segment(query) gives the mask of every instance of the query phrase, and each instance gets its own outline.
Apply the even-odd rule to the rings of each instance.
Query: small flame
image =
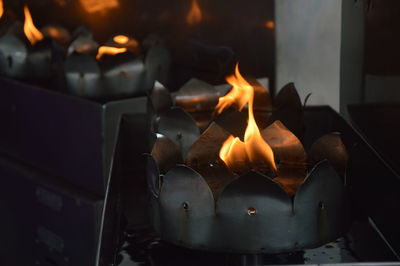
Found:
[[[37,29],[33,23],[32,17],[30,13],[29,9],[27,5],[25,5],[24,8],[25,19],[24,26],[24,32],[26,36],[32,45],[33,45],[42,40],[43,40],[44,37],[42,33]]]
[[[189,26],[193,26],[198,24],[201,22],[202,18],[202,12],[198,3],[197,0],[192,0],[191,7],[191,8],[188,14],[187,13],[186,21]]]
[[[0,19],[2,17],[4,13],[3,0],[0,0]]]
[[[271,20],[269,20],[265,22],[264,26],[269,29],[274,29],[275,27],[275,22]]]
[[[116,43],[120,44],[124,45],[122,44],[127,44],[129,41],[129,37],[128,37],[124,35],[116,35],[118,36],[114,36],[113,41]]]
[[[268,165],[272,171],[276,172],[277,169],[275,164],[273,151],[269,145],[264,140],[259,130],[255,120],[253,111],[254,89],[241,75],[237,63],[235,71],[235,75],[229,76],[226,81],[234,87],[227,96],[233,91],[236,91],[234,95],[229,98],[229,100],[235,99],[235,100],[239,101],[238,105],[241,110],[248,103],[248,124],[245,133],[243,142],[237,137],[230,136],[223,144],[220,150],[219,156],[231,170],[235,168],[239,165],[248,165],[250,164],[253,169],[258,169],[265,165]],[[219,99],[224,101],[226,96]],[[230,104],[234,104],[231,101]]]
[[[127,48],[120,48],[108,46],[100,46],[98,50],[98,54],[96,55],[96,59],[98,60],[102,58],[102,56],[106,54],[110,55],[114,55],[127,52]]]

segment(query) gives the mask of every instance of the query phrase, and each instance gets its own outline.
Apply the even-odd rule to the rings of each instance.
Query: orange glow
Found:
[[[202,18],[202,12],[198,3],[197,0],[192,0],[191,7],[191,8],[188,14],[187,13],[186,21],[189,26],[193,26],[198,24],[201,22]]]
[[[122,44],[127,44],[129,41],[129,37],[128,37],[124,35],[116,35],[118,36],[114,36],[113,40],[115,43]]]
[[[4,13],[3,0],[0,0],[0,19],[2,17]]]
[[[94,13],[104,13],[108,11],[106,10],[113,9],[120,7],[120,4],[118,0],[80,0],[80,2],[83,8],[86,12],[91,14]]]
[[[44,37],[42,33],[37,29],[33,23],[32,17],[30,13],[29,9],[27,5],[25,5],[24,8],[25,19],[24,26],[24,32],[26,36],[32,45],[36,44],[39,41],[43,40]]]
[[[272,171],[276,172],[277,169],[275,164],[273,151],[269,145],[265,142],[255,121],[253,110],[254,93],[254,89],[241,75],[239,71],[238,65],[236,65],[235,74],[227,78],[227,80],[233,87],[231,91],[238,91],[242,93],[239,94],[244,102],[240,102],[241,109],[248,103],[248,124],[245,133],[243,142],[237,137],[230,136],[223,144],[220,150],[219,155],[220,157],[230,169],[235,169],[239,165],[248,165],[255,170],[263,168],[265,165],[269,166]]]
[[[102,56],[106,54],[110,55],[114,55],[122,53],[127,52],[127,48],[120,48],[108,46],[100,46],[98,50],[98,54],[96,55],[96,59],[98,60],[102,58]]]
[[[275,28],[275,22],[271,20],[267,20],[269,21],[266,21],[264,25],[266,28],[273,29]]]
[[[215,113],[218,114],[222,113],[223,111],[231,106],[234,106],[241,111],[250,100],[251,93],[254,95],[253,87],[246,81],[240,76],[242,80],[240,83],[234,75],[226,77],[227,82],[233,86],[231,90],[224,96],[219,98],[218,104],[215,108]],[[238,64],[235,68],[238,69]]]

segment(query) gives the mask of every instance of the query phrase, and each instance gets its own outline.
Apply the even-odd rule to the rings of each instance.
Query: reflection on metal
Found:
[[[345,171],[347,163],[349,157],[345,146],[342,141],[339,133],[331,133],[321,137],[311,146],[309,154],[309,158],[311,163],[313,164],[319,161],[326,159],[330,162],[337,172],[343,175]]]
[[[216,163],[219,159],[219,152],[220,148],[225,140],[229,137],[230,133],[216,123],[212,122],[209,127],[205,130],[189,149],[186,159],[186,164],[193,168],[202,167],[211,163]]]
[[[161,115],[159,120],[158,127],[158,132],[164,135],[173,141],[179,148],[182,152],[184,158],[192,145],[200,135],[200,131],[192,117],[181,108],[174,108]]]
[[[154,159],[157,164],[161,174],[164,174],[179,163],[183,163],[181,152],[176,144],[168,138],[160,134],[157,134],[157,138],[155,142],[151,151],[151,155]]]
[[[281,123],[283,122],[276,120],[275,122],[266,128],[262,132],[263,137],[271,147],[274,153],[275,159],[277,163],[289,166],[304,166],[304,170],[306,165],[307,156],[304,149],[302,144],[298,138]]]
[[[0,38],[0,73],[5,76],[19,79],[30,78],[46,78],[50,77],[51,63],[51,57],[52,53],[49,42],[41,42],[33,47],[25,41],[23,36],[16,33],[11,30]],[[13,26],[17,29],[21,27],[21,25],[17,23]]]
[[[178,91],[175,97],[176,105],[183,108],[186,112],[207,111],[213,111],[215,107],[218,102],[219,94],[217,90],[211,85],[203,81],[196,79],[191,79]]]

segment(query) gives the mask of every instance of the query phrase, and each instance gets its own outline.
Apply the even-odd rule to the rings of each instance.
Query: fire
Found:
[[[26,36],[32,45],[36,44],[39,41],[43,40],[44,37],[42,33],[37,29],[33,23],[32,17],[30,13],[29,9],[27,5],[25,5],[24,8],[25,21],[24,24],[24,32]]]
[[[121,7],[120,6],[119,0],[80,0],[80,2],[83,8],[86,12],[91,14],[96,13],[106,13],[109,9],[113,9]]]
[[[127,52],[127,48],[120,48],[108,46],[100,46],[97,53],[96,58],[97,60],[101,59],[103,55],[107,54],[112,55],[120,54],[121,53]]]
[[[275,22],[271,20],[267,20],[269,21],[266,21],[264,25],[266,28],[273,29],[275,28]]]
[[[0,0],[0,19],[2,17],[4,13],[3,0]]]
[[[250,165],[253,169],[261,169],[265,165],[269,166],[272,171],[276,172],[277,170],[274,159],[274,155],[272,149],[264,140],[256,123],[253,111],[254,93],[254,89],[241,75],[239,71],[238,65],[236,65],[235,74],[227,78],[227,82],[233,86],[232,90],[227,96],[221,97],[218,106],[222,102],[228,102],[228,105],[236,104],[241,109],[248,103],[248,124],[245,133],[243,142],[237,137],[230,136],[223,144],[220,150],[219,155],[220,157],[231,170],[241,166],[246,166]],[[227,106],[225,104],[221,105],[220,109],[221,111]],[[229,96],[232,92],[233,94]]]
[[[115,43],[122,44],[127,44],[129,41],[129,37],[128,37],[124,35],[116,35],[118,36],[114,36],[113,40]]]
[[[188,14],[187,13],[186,21],[189,26],[193,26],[198,24],[201,22],[202,18],[202,12],[198,3],[197,0],[192,0],[191,7],[191,8]]]

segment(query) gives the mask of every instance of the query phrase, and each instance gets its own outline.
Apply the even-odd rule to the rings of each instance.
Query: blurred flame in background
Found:
[[[119,0],[80,0],[80,3],[83,8],[86,12],[90,14],[97,13],[106,13],[108,10],[118,8],[120,7],[120,3]]]
[[[4,13],[3,0],[0,0],[0,19],[2,17]]]
[[[197,0],[192,0],[191,7],[189,13],[187,14],[186,21],[189,26],[193,26],[198,24],[201,22],[202,18],[202,12],[198,3]]]
[[[108,46],[100,46],[97,53],[96,58],[97,60],[101,59],[103,55],[107,54],[110,55],[114,55],[122,53],[127,52],[127,48],[120,48]]]
[[[43,35],[35,26],[33,22],[32,17],[30,13],[29,9],[27,5],[25,5],[24,8],[25,21],[24,22],[24,32],[26,36],[32,45],[36,44],[39,41],[43,40],[44,36]]]
[[[118,36],[114,36],[113,39],[114,42],[120,44],[127,44],[129,41],[129,37],[128,37],[124,35],[116,35]]]
[[[270,29],[274,29],[275,27],[275,22],[271,20],[269,20],[265,22],[264,25],[266,28]]]

